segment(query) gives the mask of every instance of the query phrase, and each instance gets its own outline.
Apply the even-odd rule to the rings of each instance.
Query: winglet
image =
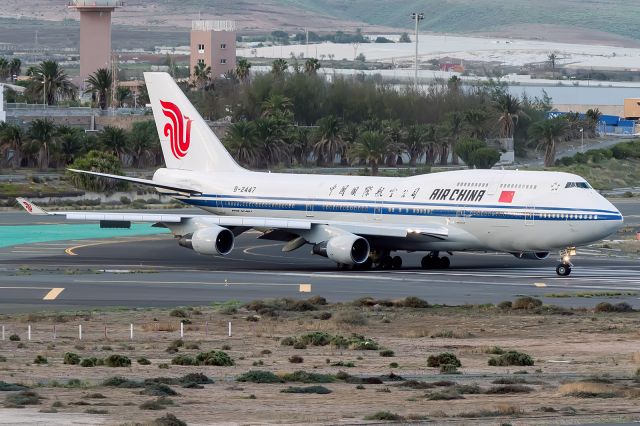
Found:
[[[34,215],[48,215],[48,212],[47,212],[33,203],[23,198],[18,198],[16,199],[20,204],[29,214]]]

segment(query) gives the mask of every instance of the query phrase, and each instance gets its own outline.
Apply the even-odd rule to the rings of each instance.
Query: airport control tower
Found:
[[[83,81],[91,74],[100,68],[109,68],[111,63],[111,14],[116,8],[124,6],[122,0],[73,0],[67,6],[77,10],[80,14],[80,76]]]

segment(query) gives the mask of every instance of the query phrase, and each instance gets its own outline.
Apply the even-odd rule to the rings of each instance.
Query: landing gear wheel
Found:
[[[393,259],[390,257],[392,256],[384,256],[381,260],[380,264],[382,268],[382,269],[387,270],[392,269],[393,265]]]
[[[369,270],[372,268],[373,264],[373,262],[371,258],[369,256],[366,261],[360,264],[355,264],[353,269],[356,270],[360,271]]]
[[[438,267],[441,269],[448,269],[450,266],[450,261],[449,257],[442,257],[438,259]]]
[[[556,266],[556,273],[560,276],[569,276],[571,272],[571,266],[563,263],[560,264]]]
[[[392,258],[392,269],[401,269],[402,265],[402,259],[400,256],[396,256]]]
[[[432,269],[434,266],[433,257],[429,255],[425,256],[424,256],[421,261],[421,265],[422,269]]]

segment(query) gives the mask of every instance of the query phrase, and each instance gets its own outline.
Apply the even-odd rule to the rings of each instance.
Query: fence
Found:
[[[181,321],[177,323],[165,323],[156,330],[144,330],[153,327],[138,325],[131,323],[127,326],[112,326],[104,325],[99,327],[92,323],[89,327],[83,324],[73,325],[62,325],[54,324],[47,327],[43,325],[35,329],[31,323],[23,327],[0,325],[0,342],[11,341],[22,341],[20,334],[26,332],[28,341],[33,341],[35,336],[39,337],[38,341],[54,341],[58,339],[96,340],[101,339],[119,338],[121,340],[135,340],[137,336],[152,332],[162,332],[175,333],[176,337],[184,338],[186,336],[194,338],[204,338],[225,335],[232,338],[232,321],[222,325],[210,324],[207,320],[201,325]]]

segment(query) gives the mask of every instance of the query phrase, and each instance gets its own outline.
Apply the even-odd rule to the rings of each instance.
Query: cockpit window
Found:
[[[568,182],[565,187],[566,188],[576,188],[589,189],[592,187],[586,182]]]

